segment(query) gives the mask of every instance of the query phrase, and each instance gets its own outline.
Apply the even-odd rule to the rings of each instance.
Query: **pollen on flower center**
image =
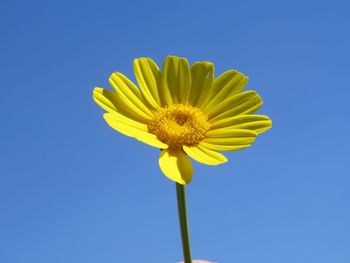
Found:
[[[158,139],[169,145],[169,148],[180,149],[184,145],[190,146],[198,144],[204,137],[209,128],[209,124],[207,121],[207,117],[202,111],[197,108],[190,106],[179,104],[168,106],[160,108],[148,124],[149,131],[157,136]]]

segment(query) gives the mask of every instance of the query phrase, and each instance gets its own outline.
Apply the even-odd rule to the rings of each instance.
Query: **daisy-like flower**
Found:
[[[227,158],[220,152],[239,150],[250,146],[255,140],[257,135],[271,128],[272,123],[268,116],[252,114],[261,107],[263,103],[259,95],[253,90],[242,92],[249,79],[245,75],[235,70],[228,70],[216,78],[214,76],[214,65],[209,62],[196,62],[190,66],[186,58],[167,56],[161,70],[151,58],[139,58],[134,60],[134,71],[139,88],[120,72],[115,72],[110,76],[109,81],[114,91],[101,88],[94,88],[93,97],[97,104],[107,111],[103,116],[108,124],[117,131],[154,147],[161,149],[159,164],[162,171],[168,178],[182,185],[190,183],[193,175],[193,170],[190,158],[208,165],[218,165],[226,162]]]

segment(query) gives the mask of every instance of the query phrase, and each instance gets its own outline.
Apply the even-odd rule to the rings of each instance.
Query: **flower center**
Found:
[[[148,124],[149,131],[157,136],[157,138],[168,145],[173,149],[181,149],[183,145],[189,146],[198,144],[204,137],[209,128],[209,124],[207,121],[207,116],[197,108],[180,104],[174,104],[174,105],[163,107],[156,112],[153,118]]]

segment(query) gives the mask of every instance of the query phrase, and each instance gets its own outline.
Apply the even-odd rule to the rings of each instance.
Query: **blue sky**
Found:
[[[0,138],[0,263],[72,263],[129,262],[176,263],[182,256],[174,183],[161,174],[157,162],[159,151],[123,136],[108,127],[102,119],[102,111],[92,100],[93,86],[109,87],[108,78],[113,71],[120,71],[133,78],[132,59],[147,55],[160,63],[169,54],[187,57],[190,61],[207,60],[214,62],[217,75],[229,69],[239,69],[251,78],[247,88],[257,90],[265,102],[259,113],[270,115],[274,125],[273,129],[259,137],[252,148],[227,154],[230,160],[226,165],[212,167],[196,164],[193,182],[187,188],[193,258],[213,260],[223,263],[296,263],[322,262],[350,263],[349,157],[350,153],[349,92],[350,48],[350,5],[348,1],[154,1],[18,1],[3,0],[0,4],[0,77],[1,81],[0,112],[1,121]]]

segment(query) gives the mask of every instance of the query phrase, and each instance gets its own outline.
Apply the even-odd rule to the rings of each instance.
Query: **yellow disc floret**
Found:
[[[209,128],[209,124],[207,121],[207,116],[199,109],[188,105],[174,104],[174,105],[162,107],[155,114],[148,124],[149,131],[157,136],[157,138],[168,145],[172,149],[181,149],[183,145],[189,146],[198,144],[204,137]]]

